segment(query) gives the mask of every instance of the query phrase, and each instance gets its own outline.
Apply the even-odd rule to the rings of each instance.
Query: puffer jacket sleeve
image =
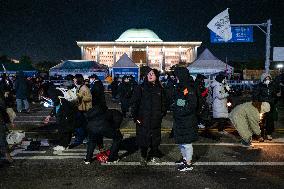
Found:
[[[131,113],[134,118],[137,118],[139,113],[140,104],[142,96],[142,88],[141,86],[137,86],[134,90],[134,92],[130,100]]]

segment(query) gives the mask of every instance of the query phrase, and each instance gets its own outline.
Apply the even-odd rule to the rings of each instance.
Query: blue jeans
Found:
[[[17,109],[18,112],[20,112],[24,109],[24,110],[28,110],[29,108],[29,104],[27,100],[28,99],[16,99]],[[22,105],[24,104],[24,108],[23,107]]]
[[[179,147],[180,149],[184,160],[188,161],[186,162],[192,161],[193,152],[193,148],[192,144],[179,144]]]

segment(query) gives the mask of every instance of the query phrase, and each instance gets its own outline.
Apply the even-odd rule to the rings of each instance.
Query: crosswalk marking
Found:
[[[284,162],[194,162],[193,166],[284,166]],[[25,157],[15,157],[12,159],[19,160],[55,160],[74,159],[81,159],[83,160],[85,156],[27,156]],[[137,166],[141,165],[140,162],[124,162],[120,161],[122,162],[112,163],[103,163],[100,165],[107,166]],[[147,165],[150,166],[175,166],[175,162],[166,162],[156,163],[148,162]]]

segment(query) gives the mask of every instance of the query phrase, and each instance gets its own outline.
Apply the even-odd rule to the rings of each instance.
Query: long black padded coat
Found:
[[[134,121],[136,121],[136,129],[137,145],[140,147],[157,147],[160,145],[161,137],[161,124],[163,116],[166,114],[166,96],[164,90],[161,85],[157,84],[152,84],[148,82],[144,82],[144,83],[136,87],[133,96],[131,100],[132,114],[134,117]]]
[[[197,91],[194,87],[194,85],[190,83],[190,76],[187,69],[182,68],[178,68],[175,72],[176,76],[178,77],[180,81],[177,85],[173,97],[173,114],[174,122],[173,120],[174,136],[175,142],[178,144],[189,144],[197,140],[198,140],[198,129],[197,120],[198,104],[199,100],[198,98]]]

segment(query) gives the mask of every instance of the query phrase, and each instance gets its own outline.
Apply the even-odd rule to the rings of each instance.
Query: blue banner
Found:
[[[130,76],[130,75],[134,76],[136,81],[138,82],[139,76],[139,68],[113,68],[113,74],[115,78],[117,76],[121,78],[125,75]]]
[[[239,42],[253,42],[253,26],[233,26],[231,27],[232,35],[232,39],[228,41],[226,41],[230,43]],[[210,30],[210,39],[211,43],[226,43],[224,40],[215,33]]]

